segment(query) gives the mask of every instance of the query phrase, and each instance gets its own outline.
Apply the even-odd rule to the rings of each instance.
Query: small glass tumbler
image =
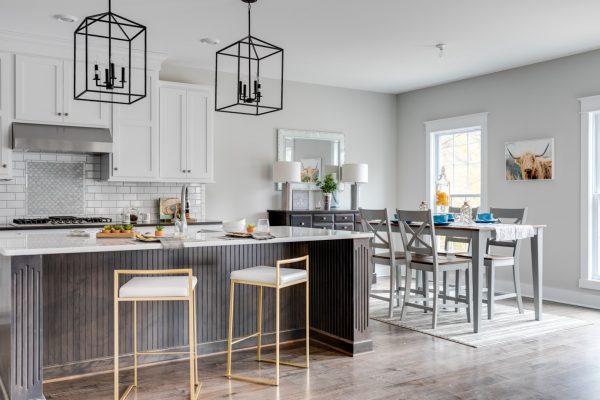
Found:
[[[257,229],[256,227],[257,232],[268,233],[270,233],[270,229],[269,220],[267,219],[258,219],[257,224]]]

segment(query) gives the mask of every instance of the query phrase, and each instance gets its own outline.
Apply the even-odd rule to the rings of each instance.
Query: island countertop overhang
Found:
[[[93,236],[89,238],[75,237],[68,236],[68,232],[55,232],[32,232],[24,233],[16,232],[0,236],[0,255],[9,257],[35,255],[132,251],[163,249],[162,243],[145,243],[130,239],[98,239]],[[297,227],[277,226],[271,228],[271,232],[276,238],[262,241],[250,239],[225,238],[224,232],[200,232],[187,239],[183,240],[183,248],[219,246],[250,245],[265,243],[289,243],[298,242],[372,238],[372,233],[326,230]]]

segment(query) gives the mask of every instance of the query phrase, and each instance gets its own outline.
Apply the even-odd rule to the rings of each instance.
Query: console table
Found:
[[[308,210],[304,211],[296,210],[268,210],[269,222],[271,226],[284,226],[309,227],[323,229],[329,229],[355,231],[362,231],[360,221],[360,216],[357,210],[331,209],[333,210]]]

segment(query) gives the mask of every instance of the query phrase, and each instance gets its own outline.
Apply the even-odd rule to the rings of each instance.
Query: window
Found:
[[[487,113],[484,113],[426,122],[426,130],[428,146],[427,163],[428,170],[427,175],[429,179],[427,197],[430,205],[434,206],[435,185],[443,166],[445,169],[447,178],[450,184],[450,207],[461,207],[466,199],[472,207],[486,207],[486,164],[481,162],[485,159],[485,136],[487,129]]]
[[[434,173],[439,174],[442,168],[445,168],[446,176],[450,184],[450,207],[461,207],[466,200],[473,207],[479,207],[481,203],[481,129],[477,128],[464,130],[445,132],[434,132],[435,148]]]
[[[600,289],[600,95],[580,99],[581,103],[581,186],[582,190],[581,201],[581,273],[579,285],[583,288],[594,289]]]

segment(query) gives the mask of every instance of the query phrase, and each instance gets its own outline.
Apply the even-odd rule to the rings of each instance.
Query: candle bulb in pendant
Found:
[[[94,66],[94,79],[96,82],[96,84],[98,84],[99,78],[98,66],[96,63]]]
[[[242,95],[242,81],[239,81],[238,84],[238,97],[239,99]]]
[[[121,82],[124,84],[126,82],[125,77],[125,67],[121,67]]]
[[[256,97],[256,95],[258,91],[258,83],[255,79],[254,84],[254,94]]]
[[[245,83],[243,86],[243,97],[244,101],[246,98],[247,86]]]
[[[115,67],[114,63],[110,63],[111,81],[112,82],[114,83],[115,78],[116,80],[115,73]]]

